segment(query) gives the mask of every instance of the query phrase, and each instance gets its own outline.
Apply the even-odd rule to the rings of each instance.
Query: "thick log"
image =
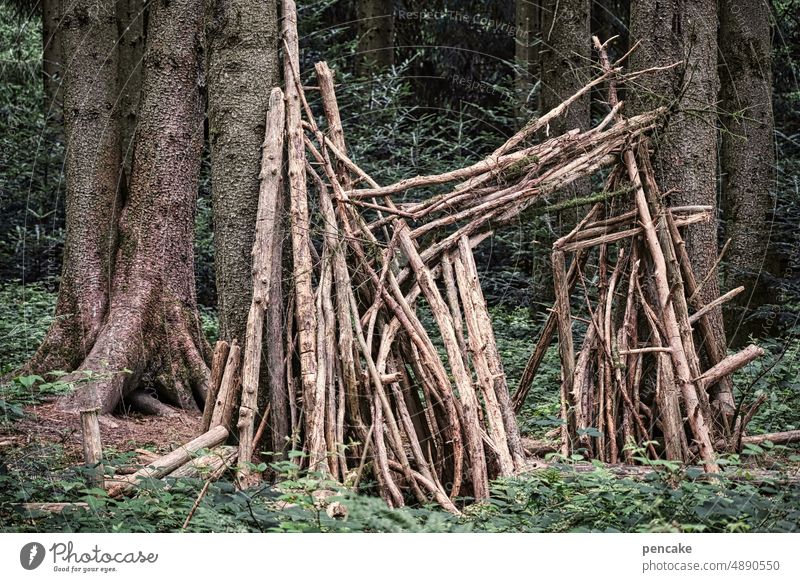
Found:
[[[800,442],[800,430],[793,430],[782,432],[772,433],[757,435],[744,436],[742,439],[742,444],[761,444],[767,441],[771,442],[774,444],[783,445]]]
[[[253,293],[246,329],[244,359],[242,370],[242,394],[237,428],[239,441],[237,482],[243,490],[259,481],[250,468],[253,454],[255,414],[257,409],[259,381],[261,368],[262,340],[266,310],[271,298],[273,267],[275,245],[273,239],[276,233],[275,226],[282,220],[277,211],[280,205],[285,119],[284,96],[280,88],[274,88],[270,95],[262,153],[259,198],[256,226],[256,234],[252,252]]]
[[[144,468],[129,476],[110,482],[108,493],[110,497],[119,497],[134,491],[140,479],[159,479],[169,474],[182,465],[190,461],[197,452],[203,449],[216,447],[224,442],[228,436],[228,430],[223,426],[216,426],[206,433],[183,445],[171,452],[157,459]]]
[[[99,420],[99,409],[81,411],[80,416],[85,467],[87,474],[87,478],[90,487],[103,487],[104,477],[104,467],[102,463],[102,447]]]
[[[219,475],[232,465],[238,454],[237,447],[221,445],[212,449],[206,454],[194,458],[174,471],[169,473],[169,477],[176,478],[196,478],[207,479],[214,475]]]

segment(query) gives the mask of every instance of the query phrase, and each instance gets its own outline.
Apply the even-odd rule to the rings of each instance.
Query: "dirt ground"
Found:
[[[159,453],[166,453],[198,436],[200,431],[200,416],[176,410],[174,414],[167,416],[148,416],[134,413],[124,416],[101,416],[101,438],[104,450],[124,453],[144,448]],[[59,410],[53,401],[27,407],[25,416],[11,426],[0,429],[0,453],[6,448],[18,448],[29,449],[39,444],[56,444],[62,446],[66,458],[78,462],[83,458],[79,415]]]

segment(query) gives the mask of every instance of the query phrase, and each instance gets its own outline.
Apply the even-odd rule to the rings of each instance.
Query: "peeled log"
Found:
[[[210,450],[209,453],[195,458],[170,473],[168,477],[181,478],[204,478],[206,479],[223,471],[233,463],[236,458],[238,452],[236,447],[221,445]]]
[[[209,431],[169,453],[155,460],[146,467],[123,479],[119,479],[109,488],[108,493],[110,497],[119,497],[128,493],[135,489],[140,479],[158,479],[164,477],[191,460],[197,452],[203,449],[216,447],[224,442],[228,436],[228,430],[222,426],[216,426]]]
[[[794,430],[790,431],[749,436],[742,437],[742,442],[745,444],[760,444],[767,441],[777,444],[783,445],[793,443],[800,442],[800,430]]]

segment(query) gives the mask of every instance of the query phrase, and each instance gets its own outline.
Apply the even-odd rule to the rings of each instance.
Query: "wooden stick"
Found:
[[[732,373],[764,355],[764,349],[755,345],[750,345],[741,351],[726,358],[718,364],[705,372],[696,380],[705,388],[718,382],[720,378],[731,375]]]
[[[290,211],[292,243],[295,307],[302,389],[306,418],[306,440],[312,471],[326,471],[327,464],[324,429],[324,386],[319,386],[317,380],[318,367],[316,342],[317,322],[312,281],[313,265],[310,254],[311,242],[310,238],[311,228],[308,204],[305,162],[305,143],[301,120],[302,101],[299,89],[299,43],[297,33],[297,15],[295,0],[282,0],[283,9],[284,71],[286,78],[286,123],[288,142],[288,164]]]
[[[557,327],[556,304],[549,311],[548,316],[536,345],[528,360],[512,400],[515,413],[519,413],[545,355],[549,347]],[[570,293],[577,278],[577,267],[585,261],[586,256],[581,253],[576,255],[569,268],[567,275],[568,288]]]
[[[230,349],[229,345],[225,340],[220,340],[216,342],[212,360],[211,377],[209,388],[204,406],[200,435],[210,429],[211,420],[225,369],[225,365]]]
[[[572,423],[570,422],[569,411],[571,405],[572,385],[574,378],[574,351],[572,333],[572,321],[570,315],[569,288],[565,263],[564,251],[554,250],[552,254],[553,273],[556,302],[557,319],[559,338],[559,349],[561,360],[562,375],[561,390],[561,413],[564,424],[562,428],[562,452],[565,456],[569,454],[572,431]]]
[[[232,418],[241,385],[240,380],[241,350],[236,339],[234,339],[230,347],[226,365],[221,384],[219,389],[215,406],[211,419],[211,426],[222,426],[227,429],[231,429]]]
[[[736,451],[741,451],[742,445],[742,439],[747,426],[760,407],[768,398],[767,394],[761,393],[756,399],[737,424],[735,435]]]
[[[242,394],[237,428],[239,441],[237,481],[241,489],[247,489],[258,482],[258,476],[253,474],[250,468],[253,454],[254,439],[253,435],[261,367],[262,339],[266,309],[271,299],[270,294],[272,288],[273,260],[275,225],[282,219],[277,213],[279,203],[283,161],[285,117],[284,96],[280,88],[274,88],[270,95],[262,152],[259,199],[256,219],[256,234],[252,252],[252,274],[253,294],[246,327],[244,358],[242,369]]]
[[[447,300],[453,320],[459,346],[465,361],[467,361],[467,348],[463,329],[464,325],[458,300],[458,296],[451,258],[446,253],[440,261]]]
[[[671,347],[653,346],[649,346],[645,347],[620,350],[620,355],[642,354],[647,353],[671,353],[672,351]]]
[[[743,285],[728,292],[712,301],[693,314],[689,318],[689,323],[692,324],[696,323],[699,319],[719,306],[736,296],[746,289]]]

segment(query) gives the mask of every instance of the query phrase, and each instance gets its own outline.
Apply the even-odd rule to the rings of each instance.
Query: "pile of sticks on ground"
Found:
[[[239,412],[239,480],[244,486],[252,481],[253,440],[264,312],[269,302],[277,233],[273,227],[280,202],[284,150],[288,169],[294,324],[288,333],[286,378],[294,447],[305,452],[307,467],[342,482],[359,482],[367,469],[390,506],[404,506],[407,496],[455,511],[454,497],[488,498],[490,479],[522,469],[524,458],[517,424],[472,251],[494,229],[517,218],[531,204],[603,169],[614,168],[657,123],[662,109],[623,119],[619,102],[596,127],[531,143],[575,101],[600,84],[624,77],[617,63],[554,110],[532,121],[482,162],[441,175],[417,177],[382,187],[348,156],[332,75],[325,62],[316,64],[317,83],[326,125],[320,127],[300,81],[295,2],[286,0],[283,21],[285,94],[277,88],[271,93],[263,155],[262,182],[254,256],[254,292],[242,367],[242,394]],[[413,204],[395,203],[396,197],[415,189],[441,187],[442,193]],[[702,219],[702,212],[675,210],[680,225]],[[435,323],[433,330],[422,325],[423,306]],[[608,188],[600,197],[614,195]]]

